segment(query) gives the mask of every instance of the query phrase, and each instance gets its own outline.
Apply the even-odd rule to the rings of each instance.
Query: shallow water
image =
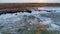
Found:
[[[56,12],[52,11],[50,12],[42,11],[38,12],[40,11],[36,11],[32,10],[32,13],[28,13],[24,12],[24,13],[19,12],[21,13],[8,14],[4,14],[0,15],[0,33],[3,34],[39,34],[37,33],[44,34],[60,34],[60,14],[59,16],[60,12],[58,11],[54,11]],[[16,16],[16,14],[17,14],[17,15]]]

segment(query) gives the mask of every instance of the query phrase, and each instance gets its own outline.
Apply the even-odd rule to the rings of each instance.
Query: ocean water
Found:
[[[40,8],[38,9],[43,11],[37,11],[33,10],[32,9],[32,13],[23,12],[25,13],[19,12],[11,14],[10,13],[8,14],[9,13],[0,15],[0,34],[60,34],[60,14],[59,10],[60,12],[59,8],[56,8],[52,7],[54,8],[48,7],[50,8],[45,7],[44,8],[44,9]],[[49,9],[51,10],[49,11],[48,12]],[[43,10],[47,10],[47,11],[45,11]],[[45,8],[46,8],[47,9],[45,9]]]

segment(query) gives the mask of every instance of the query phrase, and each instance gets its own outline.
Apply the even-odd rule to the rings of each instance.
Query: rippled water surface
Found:
[[[60,34],[60,11],[59,13],[60,10],[58,10],[59,8],[56,10],[54,7],[55,10],[49,12],[47,11],[36,11],[32,10],[32,13],[23,12],[25,13],[19,12],[11,14],[4,14],[0,15],[0,34]],[[41,9],[40,7],[39,9]],[[47,7],[47,9],[48,9],[48,8]],[[50,8],[49,7],[49,9],[50,9]],[[51,8],[51,10],[52,10],[52,9]]]

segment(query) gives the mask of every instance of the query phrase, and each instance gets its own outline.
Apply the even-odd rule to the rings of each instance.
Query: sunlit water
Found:
[[[56,10],[56,11],[46,12],[46,11],[41,11],[39,12],[39,11],[34,11],[34,10],[32,10],[32,13],[26,13],[26,12],[23,13],[22,12],[19,13],[19,12],[13,14],[2,14],[2,15],[0,15],[0,34],[33,34],[32,32],[35,32],[34,34],[36,34],[36,31],[38,31],[41,32],[41,34],[47,34],[49,32],[49,34],[60,34],[59,32],[60,32],[60,13],[58,9],[56,9],[55,8],[53,10]],[[38,30],[37,27],[38,25],[41,25],[39,26],[40,27],[40,29]],[[41,28],[43,28],[43,32],[41,31]],[[50,10],[52,10],[52,9],[49,8]],[[32,31],[32,32],[29,32],[29,31]],[[35,31],[35,30],[37,30]],[[40,9],[40,8],[39,9]],[[41,26],[41,27],[40,26]],[[40,31],[39,30],[40,30]],[[45,30],[45,31],[44,31]],[[47,31],[47,32],[46,31]],[[51,32],[52,31],[52,32]],[[28,32],[29,32],[29,33]],[[44,32],[44,33],[43,32]],[[46,33],[45,33],[46,32]]]

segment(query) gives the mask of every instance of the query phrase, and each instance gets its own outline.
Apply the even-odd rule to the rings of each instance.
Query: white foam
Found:
[[[33,11],[32,13],[26,13],[25,11],[24,13],[4,14],[0,16],[0,23],[4,23],[4,28],[9,28],[9,27],[12,27],[14,29],[16,28],[18,29],[18,28],[24,28],[23,26],[25,26],[26,25],[24,19],[27,19],[27,23],[29,20],[27,18],[29,17],[26,17],[26,18],[25,17],[23,17],[24,15],[29,16],[32,15],[35,16],[36,18],[33,19],[30,19],[31,23],[30,23],[32,25],[32,24],[35,24],[36,25],[36,24],[42,24],[44,26],[44,25],[51,26],[49,28],[46,28],[50,30],[59,30],[60,26],[57,25],[56,24],[53,24],[53,20],[51,18],[43,17],[40,15],[40,13],[43,14],[44,12],[42,13],[43,12]],[[39,18],[41,21],[39,22],[37,21],[38,20],[37,18]],[[29,31],[30,29],[28,29]],[[16,14],[18,14],[16,15]],[[32,26],[31,26],[32,27]],[[30,28],[30,27],[29,27]],[[3,29],[2,29],[3,30]],[[15,30],[14,30],[15,31]]]

